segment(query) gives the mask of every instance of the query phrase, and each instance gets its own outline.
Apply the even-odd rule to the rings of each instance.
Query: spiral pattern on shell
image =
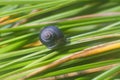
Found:
[[[54,26],[48,26],[44,28],[43,28],[40,33],[40,41],[49,48],[51,49],[56,48],[64,44],[65,43],[65,39],[63,33],[60,31],[61,30]]]

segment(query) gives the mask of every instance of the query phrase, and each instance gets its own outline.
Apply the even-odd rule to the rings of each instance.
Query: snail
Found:
[[[64,36],[64,35],[60,29],[55,26],[48,26],[44,28],[43,28],[40,33],[39,37],[41,42],[50,49],[55,49],[65,44],[66,40]]]

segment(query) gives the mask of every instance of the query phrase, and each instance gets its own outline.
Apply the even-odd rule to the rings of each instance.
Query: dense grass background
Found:
[[[0,0],[0,80],[109,80],[120,79],[119,73],[120,69],[120,29],[120,9],[119,0]],[[56,26],[63,32],[68,41],[66,45],[55,50],[49,49],[43,45],[39,40],[39,33],[41,29],[47,26],[52,26]]]

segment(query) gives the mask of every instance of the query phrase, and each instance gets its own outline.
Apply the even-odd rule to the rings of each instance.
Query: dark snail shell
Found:
[[[57,27],[53,26],[48,26],[44,28],[43,28],[40,33],[40,41],[49,48],[52,49],[57,48],[66,43],[64,42],[66,41],[63,34]]]

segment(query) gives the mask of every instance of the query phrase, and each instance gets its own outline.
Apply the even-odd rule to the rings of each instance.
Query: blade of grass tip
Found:
[[[93,80],[103,80],[111,76],[120,71],[120,64],[117,66],[116,66],[109,70],[103,73],[92,79]]]
[[[35,12],[37,13],[30,14],[17,18],[10,20],[9,20],[5,22],[0,24],[0,26],[2,26],[16,21],[27,18],[30,18],[34,16],[46,13],[50,11],[52,11],[60,8],[74,3],[77,1],[73,0],[75,1],[71,1],[65,2],[54,7],[52,7],[45,9],[41,11]]]
[[[53,4],[57,4],[61,2],[63,2],[63,0],[61,1],[52,2],[40,4],[27,7],[21,8],[16,9],[11,11],[5,12],[0,13],[0,17],[9,16],[7,15],[17,14],[23,12],[29,11],[35,9],[44,8],[48,8],[48,6]]]
[[[119,41],[115,41],[108,43],[104,44],[92,47],[79,52],[77,52],[73,54],[60,59],[59,59],[52,63],[45,66],[39,68],[35,71],[29,74],[22,79],[20,80],[24,80],[33,76],[47,70],[54,67],[64,63],[71,60],[79,58],[81,58],[93,55],[102,53],[103,52],[115,49],[120,48],[120,41],[118,40]]]
[[[39,40],[34,42],[33,42],[24,46],[24,48],[28,48],[32,47],[41,46],[42,44]]]
[[[118,22],[113,23],[115,24],[111,24],[98,30],[94,31],[93,31],[79,35],[78,35],[70,38],[80,37],[88,35],[95,34],[95,33],[107,30],[118,25],[120,25],[120,21]]]

